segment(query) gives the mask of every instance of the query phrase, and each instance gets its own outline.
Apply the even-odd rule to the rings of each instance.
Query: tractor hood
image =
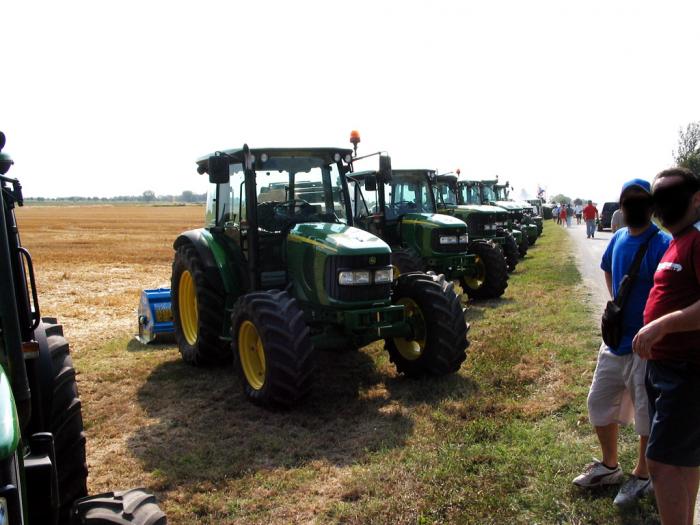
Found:
[[[464,228],[465,225],[463,221],[452,216],[443,214],[425,213],[409,213],[401,216],[401,224],[413,224],[433,228]]]
[[[453,208],[453,209],[456,214],[463,213],[461,214],[486,213],[492,214],[495,212],[505,212],[506,210],[495,206],[485,205],[459,205]]]
[[[518,203],[511,201],[497,201],[496,200],[495,205],[510,211],[515,211],[524,210],[522,209],[526,208]]]
[[[377,236],[360,229],[342,224],[330,223],[302,223],[296,225],[290,232],[287,238],[288,242],[309,244],[326,253],[336,255],[354,255],[391,253],[389,246]]]

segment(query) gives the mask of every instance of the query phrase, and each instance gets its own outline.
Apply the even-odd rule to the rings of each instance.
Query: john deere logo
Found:
[[[376,264],[376,257],[372,256],[370,256],[369,259],[369,264],[372,265]]]

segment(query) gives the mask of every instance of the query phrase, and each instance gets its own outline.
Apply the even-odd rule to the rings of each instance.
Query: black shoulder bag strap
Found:
[[[632,264],[626,275],[623,278],[620,284],[617,296],[615,297],[614,301],[621,309],[624,308],[634,281],[638,276],[642,261],[648,249],[651,240],[658,234],[658,229],[639,247]]]

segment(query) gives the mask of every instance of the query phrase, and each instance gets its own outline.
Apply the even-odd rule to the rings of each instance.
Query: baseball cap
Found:
[[[620,195],[621,196],[628,190],[632,188],[636,188],[641,190],[650,195],[651,195],[651,186],[649,182],[645,180],[639,178],[635,178],[624,183],[621,190]]]

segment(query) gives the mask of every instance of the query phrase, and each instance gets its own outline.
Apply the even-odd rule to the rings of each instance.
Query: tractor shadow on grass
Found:
[[[298,468],[318,460],[340,466],[356,463],[374,452],[404,446],[414,430],[409,410],[418,403],[435,404],[446,397],[471,394],[477,389],[470,380],[458,375],[445,378],[416,380],[393,376],[393,367],[376,347],[361,351],[319,352],[319,370],[314,392],[296,408],[284,411],[272,411],[257,407],[246,400],[232,366],[217,369],[195,368],[177,360],[164,362],[152,371],[138,393],[138,403],[156,423],[138,429],[130,438],[130,449],[144,464],[146,470],[156,472],[164,490],[224,478],[239,478],[261,470]]]

